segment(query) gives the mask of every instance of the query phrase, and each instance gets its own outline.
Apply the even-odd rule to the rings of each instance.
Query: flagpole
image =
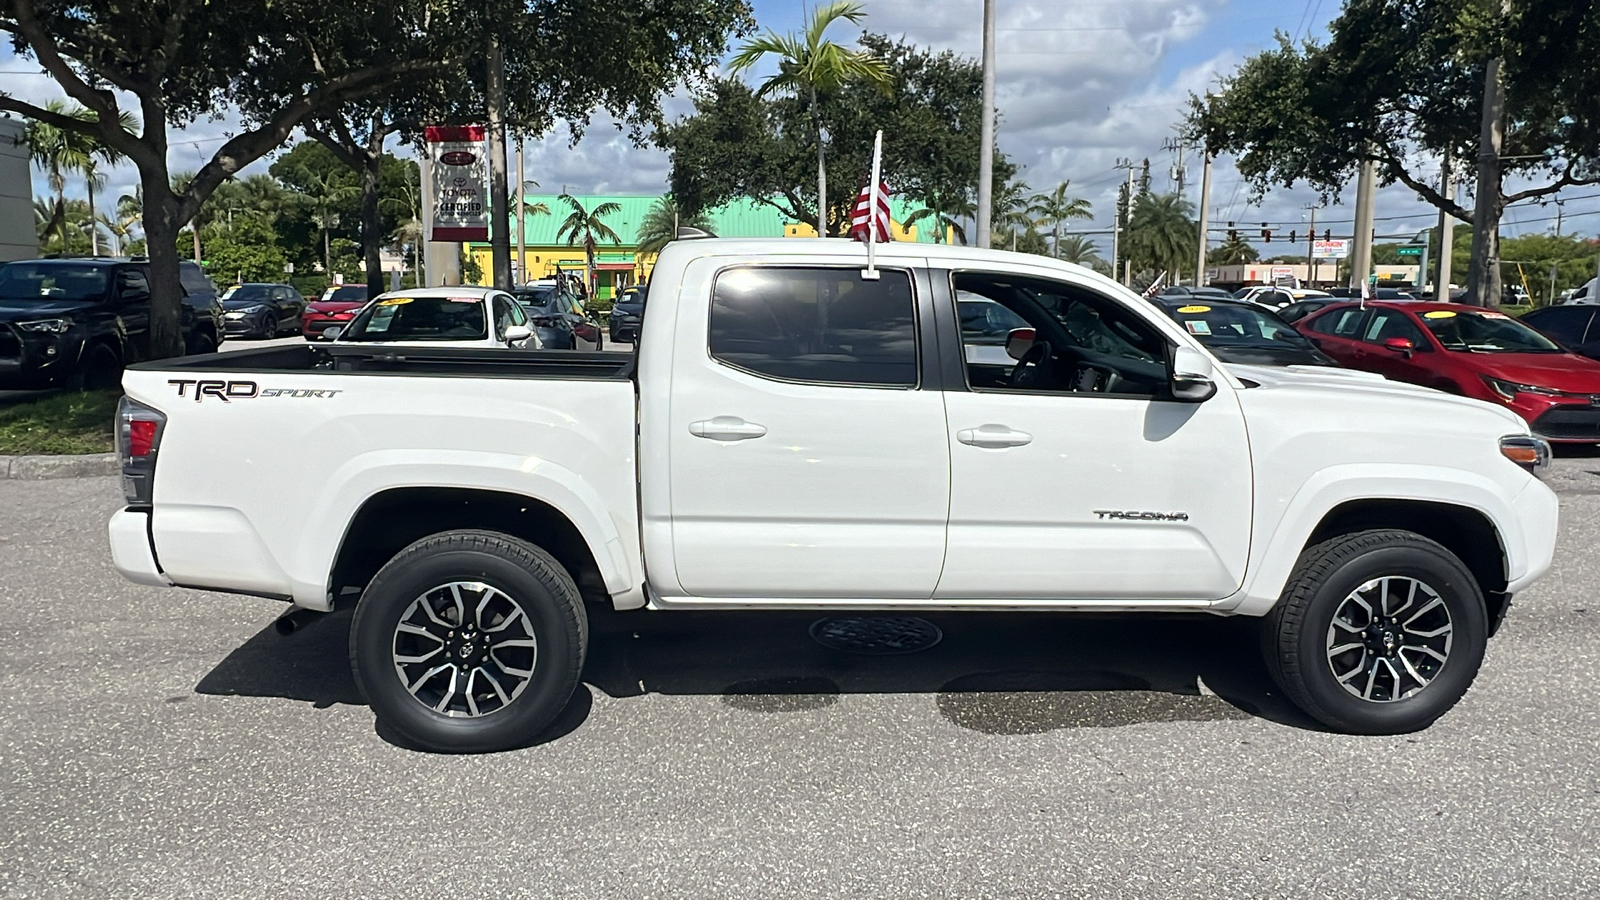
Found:
[[[869,193],[868,244],[868,266],[861,276],[867,280],[877,280],[880,276],[875,264],[875,245],[878,239],[877,231],[878,223],[877,218],[880,186],[882,131],[878,130],[875,137]]]

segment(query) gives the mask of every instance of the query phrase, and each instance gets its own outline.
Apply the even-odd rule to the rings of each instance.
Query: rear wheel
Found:
[[[1263,649],[1269,671],[1291,700],[1309,715],[1337,731],[1360,734],[1393,734],[1422,730],[1450,709],[1470,687],[1485,655],[1488,627],[1485,603],[1476,580],[1456,556],[1438,543],[1408,531],[1380,530],[1341,536],[1305,550],[1280,602],[1263,624]]]
[[[356,610],[350,637],[350,657],[356,679],[380,721],[422,748],[442,752],[486,752],[523,746],[554,722],[576,689],[586,650],[588,627],[582,600],[570,574],[544,550],[517,538],[495,532],[463,530],[439,533],[412,544],[387,563],[369,584]]]

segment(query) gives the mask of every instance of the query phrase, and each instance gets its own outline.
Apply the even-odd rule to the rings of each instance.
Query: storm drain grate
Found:
[[[942,633],[936,625],[922,618],[905,616],[863,616],[859,617],[831,617],[818,620],[811,625],[809,631],[814,640],[828,648],[862,655],[889,655],[909,653],[931,648],[942,639]]]

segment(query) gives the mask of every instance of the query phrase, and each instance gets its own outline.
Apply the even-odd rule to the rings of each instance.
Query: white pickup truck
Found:
[[[1333,730],[1388,734],[1426,727],[1466,692],[1510,599],[1551,565],[1558,501],[1536,477],[1550,451],[1515,415],[1487,404],[1343,370],[1223,368],[1175,322],[1126,289],[1085,269],[1036,256],[902,242],[879,249],[877,278],[863,273],[864,248],[844,240],[678,240],[660,254],[636,355],[345,346],[272,348],[143,364],[127,371],[119,437],[128,506],[109,523],[115,566],[134,582],[278,597],[305,611],[356,603],[349,648],[356,677],[378,717],[425,748],[473,752],[521,745],[548,725],[576,689],[586,653],[586,602],[665,611],[704,609],[1190,611],[1261,617],[1266,663],[1290,698]],[[961,328],[956,296],[989,298],[1028,322],[982,353],[970,345],[995,338]]]

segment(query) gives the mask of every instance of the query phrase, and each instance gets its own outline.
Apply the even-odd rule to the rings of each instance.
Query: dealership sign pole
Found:
[[[431,171],[428,237],[431,251],[435,243],[485,242],[489,238],[487,164],[484,144],[486,133],[481,125],[463,126],[427,126],[424,131]],[[441,283],[460,284],[460,248],[456,245],[448,255],[441,251],[435,258],[445,264],[448,274],[439,279]]]

